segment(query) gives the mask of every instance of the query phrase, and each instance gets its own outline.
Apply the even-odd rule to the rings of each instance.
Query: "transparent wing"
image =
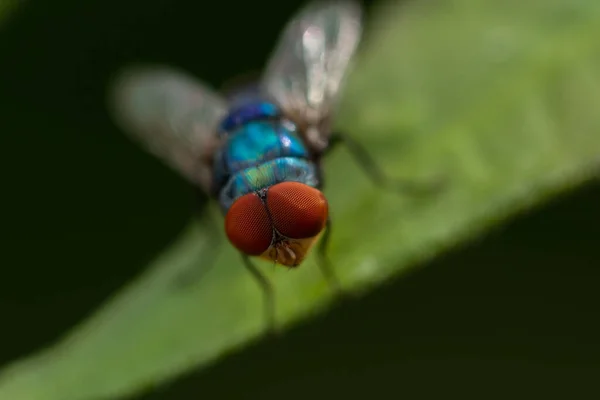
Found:
[[[178,171],[189,180],[209,193],[211,181],[211,166],[206,161],[216,143],[216,127],[228,109],[225,100],[213,91],[183,72],[159,66],[129,67],[118,75],[111,86],[110,104],[114,119],[127,134],[142,145],[146,150],[163,160],[166,164]]]
[[[306,124],[305,128],[318,128],[317,135],[328,135],[328,120],[337,102],[342,84],[352,57],[360,40],[362,11],[358,4],[350,1],[327,1],[311,3],[288,23],[268,64],[262,81],[264,90],[273,97],[287,113],[299,123]]]

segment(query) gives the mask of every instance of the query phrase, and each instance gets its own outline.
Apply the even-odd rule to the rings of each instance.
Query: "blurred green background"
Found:
[[[305,2],[274,2],[207,3],[186,1],[56,1],[51,3],[33,0],[16,8],[0,27],[0,100],[0,139],[3,191],[0,295],[1,327],[0,359],[2,366],[47,347],[82,320],[122,287],[142,274],[144,267],[167,247],[187,225],[195,207],[192,190],[181,178],[141,151],[116,130],[105,111],[104,89],[112,72],[129,61],[151,61],[179,65],[217,87],[240,72],[260,70],[286,20]],[[593,182],[515,219],[500,223],[494,231],[390,282],[365,297],[339,306],[325,316],[306,321],[281,338],[262,341],[168,385],[149,385],[140,399],[236,398],[383,397],[385,393],[412,398],[436,398],[469,394],[479,398],[592,398],[599,391],[595,382],[600,371],[600,351],[598,313],[600,277],[597,246],[600,235],[600,184]]]

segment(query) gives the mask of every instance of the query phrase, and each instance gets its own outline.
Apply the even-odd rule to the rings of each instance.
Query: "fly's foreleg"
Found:
[[[269,333],[273,334],[276,333],[275,303],[273,287],[267,278],[261,272],[258,268],[250,259],[247,255],[240,253],[242,257],[243,263],[246,268],[251,274],[262,290],[264,298],[264,312],[265,322]]]
[[[419,182],[399,179],[388,176],[381,167],[362,145],[350,136],[340,132],[335,132],[330,137],[328,151],[342,143],[349,151],[353,158],[369,178],[375,184],[387,190],[395,191],[403,194],[416,195],[424,195],[433,193],[441,188],[442,180],[426,182]]]
[[[337,294],[341,294],[341,284],[328,257],[327,252],[331,236],[331,228],[332,224],[330,218],[328,218],[326,224],[325,229],[317,248],[318,265],[326,281],[332,290]]]

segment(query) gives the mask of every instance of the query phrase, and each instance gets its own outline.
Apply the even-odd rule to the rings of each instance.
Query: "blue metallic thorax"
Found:
[[[214,180],[215,188],[219,193],[219,201],[225,213],[238,197],[284,181],[298,181],[314,187],[318,185],[316,166],[309,160],[309,152],[297,133],[297,128],[292,122],[284,118],[279,108],[272,103],[260,101],[251,101],[234,108],[221,122],[219,134],[224,143],[215,156],[214,167]]]
[[[221,131],[230,132],[236,128],[246,123],[257,120],[273,118],[281,116],[280,110],[274,104],[267,102],[259,102],[253,103],[251,102],[246,104],[239,106],[231,111],[222,121],[220,127]]]

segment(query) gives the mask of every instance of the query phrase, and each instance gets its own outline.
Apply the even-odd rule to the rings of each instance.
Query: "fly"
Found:
[[[130,67],[119,75],[113,86],[112,103],[115,119],[122,129],[150,152],[161,159],[218,202],[224,217],[225,232],[232,245],[241,253],[244,264],[261,285],[265,294],[266,316],[270,328],[275,327],[273,292],[267,279],[249,258],[258,257],[289,268],[297,268],[316,244],[320,267],[327,281],[335,288],[340,287],[325,253],[331,232],[328,201],[322,192],[321,158],[338,144],[344,144],[374,182],[384,187],[403,191],[424,189],[419,184],[389,179],[362,146],[347,135],[332,131],[332,117],[340,96],[345,76],[360,39],[362,12],[359,5],[349,0],[308,4],[286,26],[259,82],[253,90],[241,91],[227,98],[183,72],[162,66]]]

